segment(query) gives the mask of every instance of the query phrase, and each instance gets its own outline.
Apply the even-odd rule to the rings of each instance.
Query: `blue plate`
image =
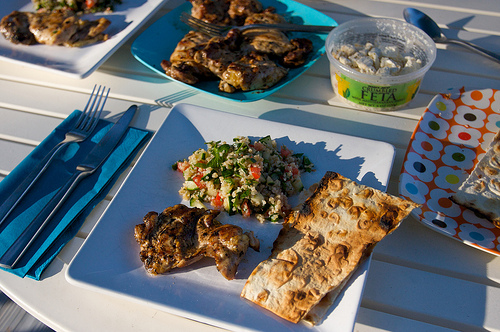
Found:
[[[308,62],[299,68],[291,69],[286,77],[277,84],[269,89],[244,92],[226,93],[218,90],[218,81],[200,82],[193,86],[176,80],[166,75],[160,65],[162,60],[168,59],[178,43],[191,28],[179,21],[180,12],[190,12],[192,6],[188,1],[162,17],[141,34],[134,42],[131,49],[132,53],[136,59],[155,72],[169,79],[173,80],[190,88],[235,101],[248,102],[265,98],[295,79],[308,69],[325,51],[325,41],[327,34],[299,32],[289,33],[290,38],[304,37],[310,39],[313,43],[314,50],[310,55]],[[338,25],[333,19],[309,7],[291,0],[260,0],[264,7],[274,6],[277,13],[284,15],[291,23],[315,25],[325,25],[334,27]]]

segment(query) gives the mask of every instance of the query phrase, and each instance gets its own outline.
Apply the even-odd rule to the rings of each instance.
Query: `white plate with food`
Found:
[[[245,218],[238,214],[232,215],[222,212],[218,218],[222,223],[238,225],[245,230],[251,230],[260,242],[260,252],[249,249],[239,267],[234,279],[228,281],[217,270],[211,258],[205,258],[191,265],[154,276],[148,274],[139,256],[140,247],[134,238],[134,226],[143,223],[143,217],[150,211],[162,212],[165,208],[181,203],[188,204],[178,193],[184,182],[182,174],[172,169],[173,165],[187,157],[200,148],[206,148],[205,142],[216,141],[231,142],[237,136],[256,138],[271,136],[280,146],[284,145],[296,153],[304,153],[314,164],[315,172],[302,174],[302,184],[307,188],[321,179],[327,171],[335,171],[360,183],[385,191],[389,178],[394,157],[394,147],[387,143],[300,127],[227,113],[186,104],[179,104],[172,109],[95,227],[69,266],[66,277],[71,284],[95,291],[113,295],[208,324],[233,330],[274,330],[352,331],[354,325],[369,267],[370,259],[361,264],[330,310],[322,323],[313,327],[288,322],[240,297],[244,285],[251,272],[262,261],[269,257],[273,244],[281,228],[280,222],[260,222],[254,217]],[[289,201],[292,206],[298,203],[298,196],[292,196]]]
[[[100,12],[86,14],[81,17],[87,20],[96,20],[103,17],[111,22],[104,32],[109,35],[107,40],[81,47],[69,47],[39,44],[29,45],[15,44],[0,35],[0,58],[3,60],[42,70],[56,73],[73,78],[84,78],[89,75],[95,70],[110,56],[139,28],[147,21],[166,0],[123,0],[121,4],[116,4],[113,11],[109,13]],[[34,4],[29,0],[10,0],[3,3],[0,9],[0,17],[5,17],[14,11],[29,12],[35,12]]]

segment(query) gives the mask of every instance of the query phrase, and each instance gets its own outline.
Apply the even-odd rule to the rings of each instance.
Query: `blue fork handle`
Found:
[[[70,142],[60,142],[48,153],[18,186],[0,206],[0,226],[5,222],[11,213],[20,202],[34,184],[44,172],[50,164],[59,151]]]
[[[254,24],[251,24],[247,26],[243,25],[244,26],[237,27],[244,31],[248,31],[256,29],[277,29],[283,31],[295,31],[306,32],[329,33],[336,27],[332,26],[306,25],[294,24],[285,23],[263,24],[258,23]]]
[[[0,266],[6,268],[14,268],[49,223],[52,218],[70,195],[73,190],[82,179],[91,174],[89,171],[77,171],[72,176],[58,191],[45,206],[16,240],[9,248],[0,259]]]

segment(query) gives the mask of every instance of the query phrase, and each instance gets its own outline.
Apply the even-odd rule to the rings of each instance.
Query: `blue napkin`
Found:
[[[135,128],[128,128],[120,143],[100,168],[96,172],[82,180],[69,197],[25,255],[15,269],[2,269],[23,277],[27,276],[34,279],[39,280],[43,272],[70,239],[74,237],[90,212],[104,198],[125,168],[129,165],[138,151],[151,137],[153,133]],[[114,124],[104,120],[100,120],[91,137],[81,143],[71,143],[60,151],[57,156],[16,208],[12,212],[4,224],[0,226],[0,258],[44,206],[66,182],[70,178],[76,167]],[[36,164],[58,143],[63,140],[65,135],[74,125],[81,113],[80,111],[74,111],[5,178],[0,183],[0,203],[4,201]]]

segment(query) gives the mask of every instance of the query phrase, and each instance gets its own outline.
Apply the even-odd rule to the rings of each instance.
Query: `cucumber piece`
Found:
[[[188,190],[193,191],[199,189],[195,182],[193,181],[186,181],[185,184],[185,188]]]
[[[303,184],[300,178],[299,178],[292,181],[292,185],[296,192],[299,192],[303,190],[304,188]]]
[[[190,206],[193,207],[201,208],[206,209],[206,206],[196,198],[194,198],[194,197],[190,199]]]
[[[261,206],[263,201],[265,200],[264,196],[260,193],[259,192],[255,192],[255,193],[251,195],[250,201],[252,202],[252,205],[259,206]]]

